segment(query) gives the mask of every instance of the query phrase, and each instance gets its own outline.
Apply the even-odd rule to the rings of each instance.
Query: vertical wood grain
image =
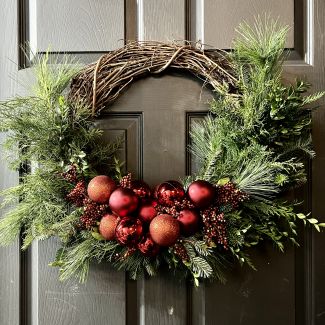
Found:
[[[291,48],[294,46],[294,0],[248,0],[244,1],[238,0],[193,0],[193,8],[195,11],[192,15],[195,20],[195,24],[191,26],[193,30],[192,37],[192,41],[199,41],[215,48],[228,49],[232,48],[232,41],[236,34],[234,29],[244,20],[250,23],[254,23],[254,17],[260,15],[262,19],[268,14],[276,19],[279,18],[279,22],[289,25],[292,28],[289,30],[286,47]]]
[[[125,14],[125,42],[138,40],[137,39],[137,0],[124,0],[125,6],[124,10]]]
[[[110,265],[103,263],[99,265],[92,263],[87,283],[81,284],[73,279],[63,282],[58,282],[58,269],[49,267],[48,264],[52,261],[59,244],[57,240],[53,239],[39,243],[38,256],[38,263],[33,265],[33,269],[38,273],[38,293],[38,316],[34,315],[39,325],[45,324],[49,325],[53,324],[72,325],[87,325],[92,324],[97,325],[108,324],[125,325],[125,296],[124,277],[123,273],[112,270]]]
[[[142,0],[138,0],[138,38],[140,41],[147,40],[166,41],[181,40],[185,40],[185,0],[166,0],[162,1]]]
[[[31,45],[33,49],[42,52],[46,51],[50,47],[51,52],[98,52],[112,50],[117,48],[123,45],[125,36],[124,29],[124,0],[105,1],[103,0],[90,1],[86,0],[72,0],[68,1],[62,0],[55,1],[45,0],[30,0],[30,15],[29,19],[31,35]]]
[[[0,36],[0,74],[1,78],[0,83],[0,100],[8,99],[16,93],[16,82],[15,78],[18,70],[17,36],[16,32],[17,28],[17,5],[15,1],[7,0],[1,1],[0,20],[1,31]],[[20,308],[19,296],[20,288],[20,280],[19,248],[18,239],[14,244],[6,248],[0,247],[0,324],[7,325],[18,325],[20,320],[19,312]],[[5,153],[1,145],[5,139],[5,134],[0,134],[0,190],[13,186],[18,185],[18,173],[9,170],[5,159]],[[5,211],[0,211],[0,219],[1,217]]]
[[[325,208],[324,203],[325,179],[325,146],[324,142],[325,130],[325,101],[323,97],[321,105],[313,114],[313,123],[312,127],[314,144],[316,152],[316,159],[313,160],[312,171],[312,208],[313,216],[325,223]],[[312,314],[310,318],[316,325],[320,325],[325,323],[325,280],[324,276],[325,272],[325,262],[324,255],[325,239],[324,232],[321,234],[313,232],[312,237],[312,253],[311,260],[312,264],[311,301],[311,310]],[[314,6],[309,10],[314,12],[311,18],[314,37],[313,41],[314,67],[311,77],[307,75],[309,79],[314,85],[314,89],[325,90],[325,1],[317,0],[319,1],[309,1],[309,6]]]
[[[251,250],[250,254],[258,271],[254,271],[245,266],[243,269],[239,265],[233,270],[227,271],[227,284],[213,283],[206,284],[205,303],[205,324],[210,325],[214,324],[216,319],[222,324],[240,324],[245,325],[260,324],[271,325],[275,324],[280,325],[291,325],[296,324],[295,313],[295,274],[294,249],[289,247],[285,254],[275,251],[271,245],[264,245],[255,250]]]

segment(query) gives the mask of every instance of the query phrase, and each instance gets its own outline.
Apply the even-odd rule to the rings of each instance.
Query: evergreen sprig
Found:
[[[138,250],[132,251],[115,241],[107,241],[100,235],[96,226],[88,230],[80,230],[79,223],[84,208],[77,208],[66,200],[66,195],[73,186],[61,176],[73,165],[86,181],[103,170],[118,180],[123,176],[123,164],[115,156],[121,144],[121,139],[117,139],[107,146],[101,143],[102,131],[97,128],[89,110],[81,103],[71,102],[66,93],[70,81],[80,70],[81,66],[67,61],[51,65],[47,53],[36,64],[36,83],[33,96],[16,98],[0,104],[0,131],[7,132],[5,145],[13,170],[27,164],[32,172],[23,176],[19,185],[3,192],[2,208],[6,213],[0,224],[0,245],[9,245],[21,234],[23,238],[23,249],[27,248],[32,241],[45,239],[51,236],[59,236],[62,244],[52,265],[60,267],[60,277],[63,281],[75,275],[82,283],[87,278],[91,262],[108,262],[118,269],[127,271],[133,280],[142,275],[154,276],[163,265],[185,276],[191,276],[195,284],[199,284],[199,279],[216,278],[223,282],[230,263],[234,261],[254,267],[247,250],[266,240],[270,241],[282,252],[288,240],[297,245],[297,224],[299,220],[319,231],[325,224],[307,214],[296,212],[297,204],[278,199],[281,192],[306,182],[305,160],[314,156],[310,132],[312,104],[323,96],[323,92],[307,95],[310,85],[304,81],[299,80],[290,85],[283,84],[281,77],[285,56],[284,47],[287,27],[280,27],[276,21],[258,18],[254,26],[243,23],[238,29],[238,37],[234,44],[234,50],[225,57],[237,81],[234,94],[234,87],[223,87],[230,92],[215,90],[215,97],[211,103],[209,115],[201,122],[196,124],[191,133],[191,151],[200,166],[198,173],[191,175],[184,180],[184,186],[197,179],[207,180],[217,187],[226,180],[231,182],[249,198],[237,208],[228,207],[223,210],[228,242],[228,249],[208,240],[199,231],[195,236],[180,239],[185,253],[177,255],[173,247],[163,248],[156,257],[146,257]]]

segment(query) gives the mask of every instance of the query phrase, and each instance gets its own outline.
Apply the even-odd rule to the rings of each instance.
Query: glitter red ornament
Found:
[[[119,221],[116,227],[115,232],[115,236],[116,238],[121,244],[130,246],[135,245],[139,242],[143,232],[142,222],[137,218],[131,217],[125,217]]]
[[[113,214],[105,214],[102,218],[99,225],[99,232],[105,240],[113,240],[115,237],[115,230],[119,220],[119,217]]]
[[[121,187],[117,189],[111,194],[109,201],[109,205],[112,211],[122,217],[129,215],[136,210],[138,206],[139,200],[135,193],[130,189],[126,188],[121,188]]]
[[[214,186],[208,182],[203,180],[198,180],[191,183],[188,189],[188,195],[191,200],[195,205],[196,207],[201,208],[206,208],[213,203],[214,197],[215,199],[216,190]]]
[[[149,227],[149,231],[152,239],[155,243],[161,246],[172,246],[176,242],[179,237],[180,233],[180,226],[178,220],[172,216],[167,214],[161,214],[154,218],[151,222]]]
[[[189,236],[193,235],[198,231],[200,218],[199,214],[196,210],[192,210],[186,209],[179,212],[177,220],[180,222],[180,226],[181,232],[184,236]]]
[[[157,202],[153,200],[147,200],[143,202],[142,202],[139,208],[139,210],[138,217],[144,222],[150,223],[152,219],[156,217],[157,216],[157,212],[156,208],[157,206]]]
[[[138,248],[142,254],[149,257],[153,257],[157,255],[158,254],[160,249],[159,245],[156,244],[148,234],[146,237],[145,235],[138,245]]]
[[[180,201],[184,198],[185,194],[184,188],[183,188],[182,184],[177,181],[171,180],[170,181],[164,182],[159,185],[156,191],[156,196],[159,204],[167,206],[171,206],[173,205],[175,201]]]
[[[89,182],[87,190],[89,198],[95,202],[100,203],[107,203],[112,193],[115,189],[116,187],[116,183],[109,177],[105,175],[100,175],[95,177]]]

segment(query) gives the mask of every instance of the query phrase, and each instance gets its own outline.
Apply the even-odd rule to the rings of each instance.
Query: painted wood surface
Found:
[[[49,49],[54,52],[98,52],[116,49],[124,43],[124,0],[107,1],[103,0],[90,1],[86,0],[58,0],[54,1],[34,0],[29,0],[30,6],[28,19],[31,47],[36,51],[44,52]]]
[[[16,3],[9,0],[5,0],[1,2],[0,19],[2,31],[0,34],[0,95],[0,100],[4,100],[14,95],[17,90],[16,78],[17,66],[17,36],[15,32],[17,28],[17,8]],[[11,324],[15,325],[19,323],[20,315],[20,262],[19,245],[18,240],[12,245],[5,248],[1,247],[0,252],[0,324],[8,325]],[[5,151],[0,147],[0,190],[16,185],[18,181],[18,173],[10,171],[5,161]],[[5,139],[5,134],[0,134],[0,145]],[[1,218],[3,213],[0,213]]]
[[[297,249],[289,248],[285,255],[275,252],[266,245],[253,252],[253,258],[257,260],[258,272],[237,268],[231,271],[226,285],[208,283],[197,289],[174,278],[168,271],[153,280],[142,279],[137,282],[128,280],[125,274],[114,271],[106,264],[92,266],[89,280],[85,286],[73,281],[58,283],[56,270],[47,266],[53,258],[58,244],[55,239],[34,245],[27,253],[19,253],[18,244],[0,250],[0,325],[107,324],[147,324],[227,325],[242,324],[288,325],[325,324],[325,264],[323,255],[325,236],[301,229],[302,248]],[[98,58],[98,52],[110,50],[122,45],[124,39],[174,40],[191,36],[191,41],[203,40],[215,47],[229,48],[234,28],[242,17],[251,21],[254,14],[267,12],[292,26],[287,45],[299,53],[286,63],[284,78],[292,81],[296,75],[307,77],[315,89],[325,89],[325,56],[324,52],[325,4],[322,0],[259,1],[249,0],[249,6],[240,1],[180,0],[175,1],[121,0],[71,1],[29,0],[29,10],[21,11],[24,1],[3,0],[1,4],[0,23],[4,32],[0,34],[0,98],[5,99],[14,95],[26,93],[18,84],[30,73],[27,69],[18,70],[21,55],[18,50],[17,29],[20,41],[29,40],[35,48],[43,52],[52,43],[52,51],[76,53],[83,63]],[[192,122],[202,119],[207,109],[208,91],[202,91],[202,84],[189,75],[175,74],[161,77],[151,77],[134,83],[111,107],[112,115],[103,115],[98,124],[105,131],[104,142],[122,134],[127,142],[120,152],[121,158],[126,157],[128,170],[152,184],[171,178],[177,178],[197,168],[195,161],[185,151]],[[325,209],[323,203],[325,176],[324,170],[325,156],[324,135],[325,113],[323,99],[321,108],[313,113],[313,134],[317,157],[310,165],[310,183],[295,193],[295,197],[306,200],[305,209],[321,220],[325,220]],[[3,161],[3,152],[1,151],[0,187],[4,188],[17,183],[17,173],[8,172]]]
[[[162,1],[142,0],[138,0],[138,40],[145,40],[170,41],[177,40],[185,40],[185,0],[166,0]]]
[[[280,23],[288,25],[290,28],[287,39],[286,47],[290,48],[294,48],[294,0],[248,0],[244,1],[240,0],[197,0],[191,2],[195,9],[193,15],[193,40],[201,42],[210,46],[215,46],[226,49],[230,49],[234,38],[236,34],[235,29],[243,20],[253,25],[255,17],[260,16],[261,19],[265,19],[265,16],[270,16],[278,19]]]

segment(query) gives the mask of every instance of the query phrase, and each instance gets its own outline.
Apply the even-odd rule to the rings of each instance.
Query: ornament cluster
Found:
[[[131,173],[123,177],[118,184],[112,179],[105,175],[100,175],[91,179],[87,186],[84,180],[78,180],[73,165],[70,170],[63,175],[68,181],[74,184],[74,188],[67,194],[67,200],[79,207],[83,207],[83,213],[80,219],[80,228],[91,230],[97,229],[104,240],[115,241],[127,247],[129,254],[138,250],[145,256],[154,257],[164,248],[169,247],[177,255],[186,261],[188,257],[182,244],[182,238],[197,235],[202,237],[208,245],[219,246],[228,250],[227,227],[224,212],[237,208],[240,203],[248,197],[233,185],[230,181],[223,185],[215,185],[203,180],[192,181],[186,191],[180,182],[172,180],[161,183],[153,191],[144,181],[131,179]]]

